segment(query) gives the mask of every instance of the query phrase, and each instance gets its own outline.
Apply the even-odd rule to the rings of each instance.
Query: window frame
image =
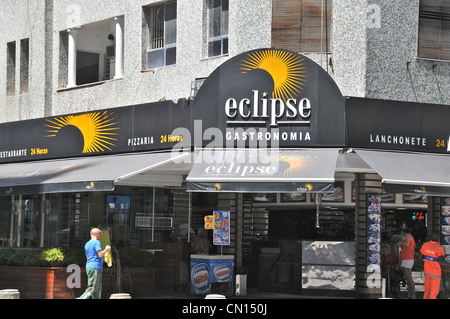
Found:
[[[59,39],[58,86],[57,91],[61,91],[98,84],[123,78],[124,42],[125,33],[123,31],[124,16],[117,16],[93,22],[79,26],[59,31]],[[79,82],[80,74],[81,68],[77,58],[84,53],[98,54],[98,68],[92,69],[91,73],[98,73],[96,81]],[[121,41],[117,40],[118,34],[117,24],[121,23],[117,20],[120,20],[122,24]],[[70,40],[71,35],[73,37],[74,45],[73,52],[69,52]],[[69,60],[72,54],[74,61],[74,70],[70,70]],[[94,33],[96,37],[101,37],[95,43],[91,40]],[[75,78],[73,84],[69,78],[73,72]],[[121,73],[116,74],[117,69],[116,65],[122,65],[118,71]],[[119,41],[120,49],[116,51],[118,44]],[[120,57],[115,55],[120,53]],[[119,60],[120,64],[117,64]]]
[[[229,0],[210,0],[206,0],[206,54],[208,58],[216,57],[221,56],[228,55],[229,49]],[[211,11],[214,5],[214,1],[220,2],[219,6],[220,14],[220,26],[219,35],[215,35],[211,36]],[[214,43],[220,43],[220,53],[214,55]],[[224,10],[224,4],[226,4],[226,10]],[[226,16],[224,15],[226,11]]]
[[[161,4],[145,6],[143,10],[144,10],[145,22],[145,47],[144,51],[145,57],[145,63],[142,67],[146,70],[152,70],[176,65],[177,47],[177,21],[178,17],[177,12],[177,1],[170,1]],[[164,10],[162,37],[163,46],[156,48],[152,48],[152,35],[151,24],[153,16],[152,15],[152,10],[158,10],[158,8]],[[168,22],[167,18],[169,6],[174,6],[175,23],[173,27],[175,29],[174,42],[166,43],[167,33],[167,26]],[[159,51],[162,55],[162,62],[154,65],[150,65],[149,55],[153,53],[158,53]],[[173,51],[174,53],[173,63],[168,63],[168,51]]]

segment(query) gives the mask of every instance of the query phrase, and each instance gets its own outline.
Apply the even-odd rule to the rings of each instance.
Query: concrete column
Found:
[[[116,31],[115,38],[115,74],[114,78],[116,79],[119,78],[123,78],[123,45],[124,41],[123,26],[123,17],[115,17],[115,27]]]
[[[68,83],[67,87],[75,87],[76,85],[76,79],[77,59],[77,52],[76,41],[77,29],[68,29]]]

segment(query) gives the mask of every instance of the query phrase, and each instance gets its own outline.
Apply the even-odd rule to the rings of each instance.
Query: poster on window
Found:
[[[213,234],[213,244],[216,245],[229,245],[230,243],[230,212],[228,211],[214,211],[214,220],[215,222]]]
[[[204,228],[207,230],[214,229],[215,225],[215,220],[214,215],[208,215],[204,217]]]

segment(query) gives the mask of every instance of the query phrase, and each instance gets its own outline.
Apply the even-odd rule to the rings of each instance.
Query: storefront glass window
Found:
[[[0,221],[1,219],[0,228],[0,243],[1,247],[7,247],[9,242],[10,224],[11,199],[10,197],[0,197]]]
[[[43,240],[41,222],[42,224],[42,212],[40,198],[39,196],[15,196],[13,197],[6,197],[2,198],[1,213],[3,217],[2,220],[6,222],[1,226],[2,230],[3,246],[20,247],[24,247],[31,248],[40,246]]]
[[[98,227],[109,231],[112,245],[118,248],[125,247],[148,248],[154,243],[163,242],[186,241],[188,236],[182,236],[179,231],[183,225],[188,223],[187,201],[180,204],[186,209],[177,213],[174,209],[174,195],[172,190],[160,188],[145,188],[119,187],[113,192],[73,193],[0,197],[0,243],[1,247],[22,247],[27,248],[50,247],[82,247],[89,238],[90,227]]]

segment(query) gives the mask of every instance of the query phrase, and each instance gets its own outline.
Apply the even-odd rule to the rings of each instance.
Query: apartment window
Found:
[[[6,85],[6,94],[9,95],[14,95],[15,93],[15,84],[16,62],[16,43],[14,42],[11,42],[7,43],[7,70],[6,74],[7,78]]]
[[[161,5],[144,7],[144,22],[147,41],[142,41],[146,46],[144,60],[146,63],[143,65],[144,69],[153,69],[176,64],[176,45],[177,9],[176,2],[170,2]]]
[[[315,0],[273,0],[272,19],[272,47],[288,49],[297,52],[328,52],[330,49],[332,10],[332,0],[325,0],[321,1]]]
[[[445,60],[450,60],[450,3],[446,0],[420,0],[419,17],[419,27],[418,50],[418,56],[422,58]]]
[[[60,58],[59,87],[70,87],[123,77],[123,17],[116,17],[103,21],[99,22],[79,28],[73,28],[60,33]]]
[[[218,56],[228,54],[228,24],[229,0],[207,0],[207,47],[208,57]]]

